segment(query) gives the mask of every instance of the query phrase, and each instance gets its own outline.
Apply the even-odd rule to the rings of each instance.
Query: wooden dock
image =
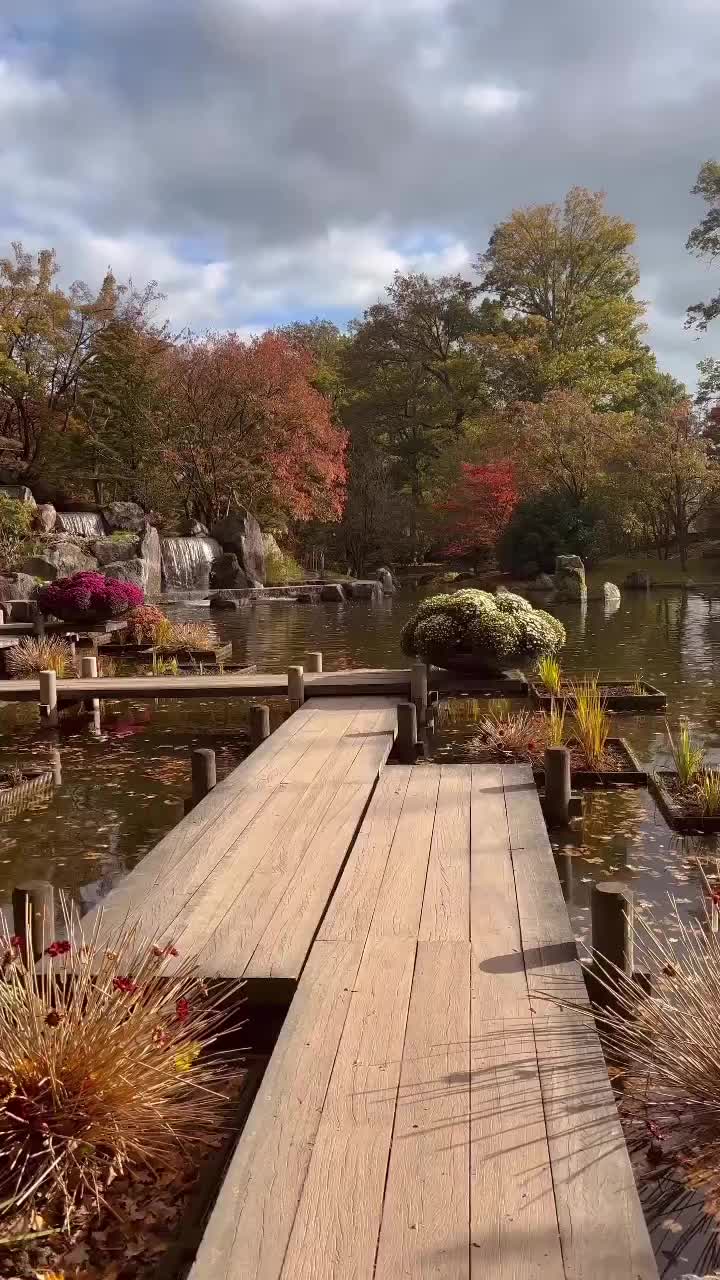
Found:
[[[91,679],[58,679],[57,696],[60,703],[96,698],[110,700],[140,700],[173,698],[256,697],[284,697],[287,693],[287,674],[238,673],[218,675],[138,676],[102,677]],[[411,676],[409,669],[370,668],[319,673],[304,673],[306,697],[373,696],[403,698],[408,696]],[[431,668],[428,680],[429,688],[441,694],[462,693],[497,696],[521,696],[527,693],[527,682],[520,671],[493,680]],[[32,679],[0,680],[0,702],[39,701],[39,681]]]
[[[531,773],[527,767],[422,766],[386,768],[319,929],[265,1076],[212,1214],[189,1280],[346,1280],[441,1280],[657,1280],[657,1272],[599,1042],[591,1021],[539,998],[544,993],[585,1001],[584,984]]]

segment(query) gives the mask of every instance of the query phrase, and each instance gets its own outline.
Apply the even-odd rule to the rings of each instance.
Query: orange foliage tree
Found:
[[[311,384],[316,371],[313,356],[280,334],[270,332],[247,342],[235,334],[191,338],[167,352],[168,410],[161,432],[163,454],[187,505],[209,525],[235,505],[247,505],[259,516],[304,521],[316,518],[339,519],[344,505],[346,433],[333,422],[331,402]]]

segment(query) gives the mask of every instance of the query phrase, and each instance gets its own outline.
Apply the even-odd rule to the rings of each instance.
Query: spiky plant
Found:
[[[45,670],[53,670],[59,678],[74,674],[72,663],[72,652],[68,643],[60,637],[23,637],[17,646],[7,651],[6,658],[7,669],[12,676],[20,678],[31,676]]]
[[[706,769],[701,776],[699,784],[700,802],[703,814],[712,817],[720,815],[720,769]]]
[[[555,657],[549,656],[544,656],[537,663],[537,673],[542,683],[551,695],[555,696],[559,696],[562,688],[562,672],[560,663]]]
[[[589,769],[600,769],[604,759],[607,740],[610,734],[610,721],[605,709],[605,703],[596,678],[589,678],[571,685],[571,702],[575,723],[575,731]]]
[[[565,723],[566,715],[564,705],[561,705],[559,710],[554,698],[551,701],[550,712],[544,717],[545,725],[544,741],[547,747],[560,747],[564,745],[566,740],[566,728]]]
[[[686,788],[691,786],[696,781],[704,766],[704,751],[694,743],[687,718],[681,718],[678,736],[674,738],[668,722],[666,728],[675,767],[681,787]]]
[[[178,959],[170,940],[157,938],[149,943],[136,927],[125,927],[101,941],[101,916],[86,947],[75,944],[81,937],[77,912],[63,903],[68,941],[46,941],[43,969],[24,962],[19,938],[0,934],[0,1202],[11,1211],[39,1203],[63,1210],[68,1222],[76,1205],[89,1197],[99,1204],[112,1178],[135,1165],[158,1171],[176,1168],[182,1160],[208,1144],[228,1125],[227,1088],[228,1057],[222,1049],[237,985],[210,997],[191,957]]]
[[[175,623],[165,618],[156,628],[155,635],[155,643],[159,649],[170,651],[189,650],[211,651],[216,643],[213,629],[206,623]]]
[[[526,709],[516,712],[491,711],[479,721],[479,734],[469,745],[470,752],[486,750],[489,746],[501,754],[511,757],[527,757],[530,743],[534,742],[537,725],[537,717]]]

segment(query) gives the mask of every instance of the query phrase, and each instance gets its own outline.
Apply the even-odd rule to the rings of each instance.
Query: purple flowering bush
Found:
[[[39,607],[44,614],[54,616],[63,621],[74,622],[102,622],[121,616],[129,610],[144,604],[144,594],[142,589],[132,584],[107,578],[101,572],[79,572],[51,583],[40,589],[38,596]]]

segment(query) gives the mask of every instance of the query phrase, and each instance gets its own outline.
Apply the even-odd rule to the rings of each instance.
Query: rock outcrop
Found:
[[[129,583],[145,590],[146,572],[147,563],[138,557],[109,564],[104,567],[103,572],[106,577],[118,581]]]
[[[241,568],[236,552],[223,552],[212,564],[210,570],[209,584],[211,589],[230,589],[247,588],[249,584],[248,579]]]
[[[140,534],[144,532],[146,524],[146,515],[143,509],[137,503],[124,501],[116,501],[103,508],[102,515],[106,525],[110,532],[117,531],[128,531]]]
[[[3,573],[0,577],[0,603],[11,600],[30,600],[34,598],[37,590],[37,584],[34,576],[26,573],[17,572],[15,573]]]
[[[24,561],[21,567],[24,573],[50,581],[65,577],[83,571],[98,570],[97,558],[88,554],[73,542],[63,542],[58,545],[44,547],[42,551]]]
[[[139,555],[144,567],[144,579],[143,586],[147,595],[159,595],[162,588],[162,565],[160,537],[157,528],[148,523],[140,539]]]
[[[240,568],[251,586],[262,586],[265,581],[265,563],[262,532],[256,518],[246,509],[242,508],[230,513],[212,526],[212,537],[218,541],[225,552],[234,552],[237,557]]]
[[[97,539],[92,544],[92,550],[101,568],[116,563],[138,557],[140,552],[140,535],[128,535],[121,538],[109,536]]]
[[[35,528],[46,535],[54,532],[57,520],[57,511],[53,504],[49,503],[43,503],[37,507],[35,514],[34,521]]]
[[[615,584],[611,582],[605,582],[603,585],[603,594],[604,602],[607,607],[617,608],[621,602],[621,593],[619,587]]]
[[[587,590],[584,564],[580,557],[573,555],[557,556],[554,577],[554,585],[558,601],[578,602],[582,603],[587,601]]]

